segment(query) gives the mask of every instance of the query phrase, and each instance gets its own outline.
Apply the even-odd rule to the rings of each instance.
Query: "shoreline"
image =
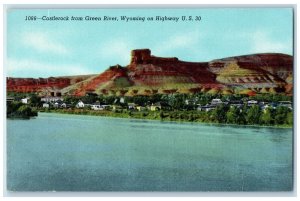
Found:
[[[194,121],[173,119],[167,118],[169,119],[159,118],[149,118],[140,116],[130,117],[132,116],[116,115],[121,113],[113,113],[115,115],[111,115],[112,113],[106,112],[108,111],[104,112],[92,111],[95,113],[88,113],[90,114],[82,113],[74,113],[74,111],[70,112],[70,111],[61,110],[61,111],[56,110],[52,110],[50,111],[39,111],[39,113],[47,113],[64,114],[88,116],[96,116],[112,118],[130,119],[155,121],[168,122],[172,123],[174,122],[181,123],[185,123],[204,124],[218,126],[218,125],[223,126],[237,126],[250,127],[269,128],[293,129],[295,127],[292,125],[268,125],[248,124],[236,124],[218,123],[214,122]]]

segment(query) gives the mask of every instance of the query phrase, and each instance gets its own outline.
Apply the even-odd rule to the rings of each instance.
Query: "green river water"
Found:
[[[289,191],[293,189],[293,133],[291,128],[275,128],[234,126],[168,122],[146,120],[126,119],[59,114],[39,113],[39,117],[28,120],[7,120],[7,188],[11,191],[150,191]]]

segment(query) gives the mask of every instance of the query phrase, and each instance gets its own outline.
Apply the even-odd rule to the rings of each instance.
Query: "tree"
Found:
[[[159,114],[160,118],[163,119],[164,118],[164,114],[162,110]]]
[[[78,97],[70,96],[65,96],[64,98],[64,102],[66,102],[68,104],[72,104],[72,106],[75,106],[79,100],[79,98]]]
[[[115,96],[104,96],[103,98],[103,102],[108,105],[110,105],[114,104],[114,100],[115,101],[117,97]]]
[[[287,118],[287,123],[288,125],[292,125],[293,123],[293,113],[291,110],[289,113],[288,111]]]
[[[255,105],[251,106],[249,110],[247,112],[246,119],[248,124],[258,124],[260,119],[260,115],[261,113],[260,109],[258,105]]]
[[[36,107],[41,106],[41,98],[36,95],[37,94],[32,94],[30,97],[31,106],[32,106]]]
[[[17,110],[18,114],[26,116],[30,116],[31,112],[31,108],[25,105],[20,106]]]
[[[137,105],[144,106],[146,105],[149,99],[147,96],[146,96],[138,95],[140,96],[128,97],[128,102],[133,102],[137,104]]]
[[[290,110],[286,107],[280,106],[276,108],[275,115],[275,124],[283,124],[287,122],[287,114],[289,111]]]
[[[274,118],[273,120],[272,110],[270,108],[266,108],[268,109],[265,109],[263,113],[261,115],[261,122],[264,124],[269,125],[274,124]]]
[[[98,99],[99,98],[95,95],[86,95],[82,97],[81,96],[81,100],[85,103],[87,103],[91,104],[97,101]]]
[[[226,114],[226,122],[229,123],[238,123],[238,120],[240,113],[239,109],[236,107],[230,107],[230,108]]]
[[[219,105],[214,109],[212,113],[212,117],[213,121],[215,121],[219,123],[225,123],[226,121],[226,114],[228,110],[228,106],[223,105],[225,104],[220,104],[222,105]]]
[[[12,114],[18,110],[18,108],[22,106],[23,104],[20,102],[14,101],[12,102],[7,104],[7,112],[8,116],[10,114]]]
[[[20,106],[17,110],[17,114],[20,116],[25,117],[36,116],[37,114],[37,112],[33,111],[30,107],[26,105],[24,105]]]

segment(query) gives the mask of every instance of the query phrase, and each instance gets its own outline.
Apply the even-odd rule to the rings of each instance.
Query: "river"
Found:
[[[278,128],[214,125],[194,123],[163,122],[159,121],[114,118],[46,113],[39,113],[39,117],[28,120],[7,120],[7,188],[11,191],[290,191],[293,187],[293,133],[291,128]]]

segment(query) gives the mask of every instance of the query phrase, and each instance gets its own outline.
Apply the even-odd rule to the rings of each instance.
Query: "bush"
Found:
[[[293,125],[293,112],[288,112],[287,117],[287,124],[289,125]]]
[[[32,110],[29,106],[25,105],[21,105],[23,106],[20,106],[17,110],[16,114],[19,116],[25,117],[36,116],[37,116],[37,112]]]
[[[261,112],[259,107],[258,105],[254,105],[252,106],[251,106],[249,110],[247,112],[246,119],[248,124],[258,124],[260,119]]]
[[[274,124],[274,121],[271,109],[267,108],[266,111],[265,109],[261,116],[261,121],[263,124],[270,125]]]
[[[194,119],[195,119],[193,114],[189,114],[189,116],[188,120],[190,121],[194,121]]]
[[[284,107],[280,106],[276,108],[275,115],[275,124],[283,124],[287,122],[286,119],[287,119],[287,115],[289,111],[290,110],[286,107]]]
[[[221,123],[225,123],[226,121],[226,114],[228,110],[228,107],[223,104],[220,104],[222,105],[218,105],[212,112],[211,115],[211,119],[215,122]]]
[[[162,110],[159,114],[160,119],[161,118],[164,118],[164,114]]]
[[[228,123],[235,124],[233,123],[238,123],[238,121],[239,113],[240,113],[238,108],[234,107],[232,107],[227,111],[226,116],[226,122]]]

